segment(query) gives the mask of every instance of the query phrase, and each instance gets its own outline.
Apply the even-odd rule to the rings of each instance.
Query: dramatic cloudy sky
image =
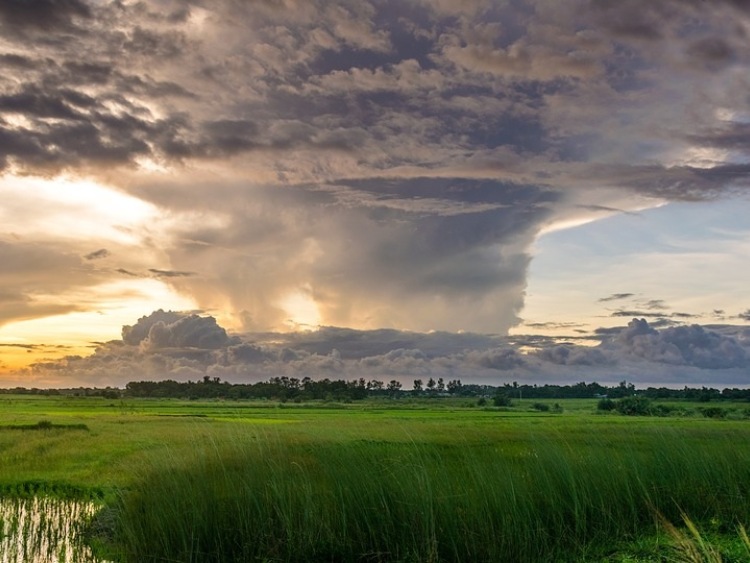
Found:
[[[138,376],[194,378],[207,372],[238,381],[283,374],[412,378],[429,374],[488,381],[597,380],[750,385],[750,28],[750,2],[735,0],[7,0],[0,2],[0,383],[7,385],[121,384]]]

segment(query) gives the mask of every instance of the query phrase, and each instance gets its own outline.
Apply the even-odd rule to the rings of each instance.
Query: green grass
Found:
[[[738,437],[720,428],[694,433],[690,429],[644,428],[613,439],[606,435],[569,435],[544,427],[519,433],[510,441],[461,440],[329,441],[292,441],[278,433],[237,434],[231,442],[205,444],[187,456],[164,455],[143,468],[136,487],[125,492],[116,507],[120,520],[112,537],[124,550],[121,556],[127,561],[156,561],[167,557],[182,561],[449,561],[552,561],[604,557],[615,539],[632,538],[655,529],[657,513],[677,522],[683,512],[698,521],[714,520],[729,525],[750,520],[750,450],[733,447]]]
[[[721,546],[726,537],[725,561],[732,561],[732,549],[743,550],[736,527],[750,524],[750,421],[692,416],[632,417],[596,412],[596,400],[518,401],[509,409],[481,408],[468,399],[417,401],[372,400],[362,404],[202,401],[0,396],[0,489],[7,497],[56,492],[105,499],[108,507],[96,523],[99,537],[123,561],[639,561],[680,560],[661,550],[671,542],[658,515],[679,525],[683,512]],[[53,426],[39,433],[6,427],[38,424],[43,419]],[[562,405],[562,414],[533,409],[537,402]],[[89,432],[72,431],[65,426],[85,424]],[[747,404],[721,406],[743,410]]]

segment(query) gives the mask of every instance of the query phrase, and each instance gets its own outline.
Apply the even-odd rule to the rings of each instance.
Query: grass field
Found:
[[[722,551],[723,561],[750,561],[738,530],[750,523],[750,421],[741,418],[747,403],[721,405],[738,416],[720,420],[688,416],[660,418],[597,413],[594,400],[542,401],[563,406],[562,414],[532,410],[533,400],[517,402],[509,409],[478,408],[472,399],[372,401],[361,404],[281,404],[269,402],[138,400],[0,395],[0,489],[7,497],[46,493],[98,499],[107,505],[94,524],[113,559],[130,561],[680,561],[681,554],[669,534],[669,521],[681,526],[685,515]],[[681,403],[683,411],[701,406]]]

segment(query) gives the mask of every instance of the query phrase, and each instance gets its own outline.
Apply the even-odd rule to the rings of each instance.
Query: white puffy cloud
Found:
[[[167,324],[171,324],[186,317],[184,313],[169,311],[164,311],[160,309],[147,316],[141,317],[133,326],[127,325],[122,328],[122,339],[124,343],[131,345],[138,345],[144,340],[148,338],[151,329],[156,323]]]
[[[233,340],[229,338],[224,328],[220,327],[213,317],[204,317],[194,314],[188,314],[159,310],[148,316],[140,318],[135,325],[123,327],[123,342],[132,345],[138,345],[143,352],[153,352],[163,349],[193,349],[216,349],[228,346]]]
[[[620,346],[618,350],[655,362],[712,369],[750,367],[750,356],[747,351],[735,338],[724,336],[698,325],[669,327],[659,331],[651,328],[645,319],[633,319],[623,331],[616,337],[615,344]]]

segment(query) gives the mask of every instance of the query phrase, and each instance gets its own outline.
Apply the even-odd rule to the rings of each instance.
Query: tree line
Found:
[[[370,397],[389,397],[393,398],[414,397],[506,397],[513,400],[532,399],[603,398],[615,399],[636,396],[652,399],[680,399],[703,402],[730,400],[735,401],[750,400],[750,389],[726,388],[722,390],[706,387],[684,387],[680,389],[653,387],[638,389],[631,383],[624,381],[612,386],[581,382],[570,385],[504,383],[499,386],[472,384],[463,384],[460,379],[446,381],[442,378],[414,379],[410,388],[395,379],[388,381],[359,379],[349,380],[313,379],[309,377],[299,378],[282,376],[255,383],[231,383],[206,376],[196,381],[179,382],[174,380],[128,382],[124,389],[109,387],[105,388],[29,389],[21,387],[0,390],[0,394],[19,394],[97,396],[111,399],[124,397],[143,398],[173,398],[196,399],[204,398],[294,400],[360,400]]]

